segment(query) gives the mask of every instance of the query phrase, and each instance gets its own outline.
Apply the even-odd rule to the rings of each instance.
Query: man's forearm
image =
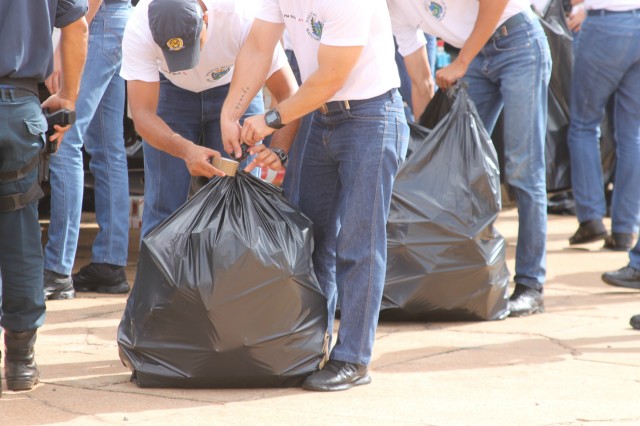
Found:
[[[489,39],[495,30],[500,18],[506,7],[508,0],[479,0],[479,11],[475,25],[469,37],[460,51],[456,59],[468,66]]]
[[[135,124],[136,132],[148,143],[155,148],[178,158],[184,159],[189,146],[194,143],[188,140],[174,132],[154,111],[133,112],[133,120]]]
[[[239,121],[246,111],[251,102],[262,87],[267,76],[272,57],[272,53],[266,52],[262,52],[252,49],[242,49],[236,60],[233,76],[229,91],[222,108],[221,113],[221,118],[234,122]]]
[[[68,100],[75,101],[78,95],[82,73],[86,59],[87,53],[88,27],[85,18],[80,19],[61,29],[60,52],[61,52],[62,78],[61,87],[59,95]]]

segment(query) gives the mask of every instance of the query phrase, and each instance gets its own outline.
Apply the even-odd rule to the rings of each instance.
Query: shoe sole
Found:
[[[572,245],[577,245],[590,243],[605,239],[608,235],[606,232],[600,234],[594,235],[584,239],[577,240],[569,239],[569,244]]]
[[[640,283],[636,284],[631,284],[624,282],[620,282],[609,278],[604,275],[601,276],[602,280],[607,284],[613,286],[622,288],[626,288],[640,290]]]
[[[335,386],[314,386],[306,384],[302,384],[302,389],[306,390],[324,392],[336,391],[340,391],[347,390],[355,386],[367,385],[371,383],[371,377],[368,373],[365,377],[360,378],[353,382],[343,384]]]
[[[68,290],[66,291],[58,292],[54,292],[49,294],[45,294],[45,300],[60,300],[71,299],[75,298],[75,291],[73,290]]]
[[[518,312],[510,312],[508,316],[511,317],[523,317],[546,312],[544,306],[540,306],[538,307],[528,311]]]
[[[609,245],[605,244],[603,247],[603,249],[605,249],[618,252],[627,252],[632,249],[630,248],[632,247],[625,247]]]
[[[22,391],[31,390],[35,385],[39,383],[38,377],[37,379],[31,380],[19,380],[13,381],[6,379],[7,384],[7,388],[12,391]]]
[[[75,283],[74,282],[75,291],[80,292],[93,292],[109,294],[122,294],[130,292],[130,287],[128,283],[124,282],[113,286],[79,286],[75,287]]]

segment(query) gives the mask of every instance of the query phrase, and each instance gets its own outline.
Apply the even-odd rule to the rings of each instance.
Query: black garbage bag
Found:
[[[311,221],[283,198],[280,190],[242,171],[234,177],[215,178],[142,241],[136,278],[118,330],[118,342],[121,361],[133,371],[132,378],[140,387],[263,387],[300,385],[304,378],[318,369],[327,352],[327,303],[314,274],[312,264],[313,234]]]
[[[464,87],[458,86],[459,90],[451,110],[431,132],[419,125],[411,124],[411,137],[408,156],[398,173],[394,186],[387,229],[388,253],[386,280],[382,303],[380,320],[493,320],[505,318],[508,314],[507,304],[509,275],[505,257],[505,241],[493,226],[501,207],[499,174],[496,154],[491,141]]]
[[[570,121],[569,101],[571,92],[571,84],[573,65],[573,36],[567,24],[561,0],[552,0],[548,5],[544,13],[540,18],[540,22],[546,34],[552,59],[552,69],[548,92],[548,104],[547,129],[545,147],[547,193],[551,193],[570,189],[571,185],[569,150],[567,140]]]

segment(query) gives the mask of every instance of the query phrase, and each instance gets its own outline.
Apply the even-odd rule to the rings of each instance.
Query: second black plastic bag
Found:
[[[395,181],[387,230],[388,240],[388,256],[386,282],[383,296],[381,320],[493,320],[505,318],[508,314],[507,306],[509,274],[506,264],[504,239],[493,226],[501,207],[498,162],[494,147],[464,87],[460,86],[451,110],[432,131],[417,125],[411,124],[411,139],[407,159],[400,169]]]
[[[136,279],[118,330],[118,341],[121,360],[132,370],[134,379],[140,387],[251,387],[298,386],[306,376],[317,370],[326,353],[327,303],[314,274],[312,265],[313,233],[311,221],[284,199],[278,189],[241,171],[234,177],[215,178],[142,241]]]

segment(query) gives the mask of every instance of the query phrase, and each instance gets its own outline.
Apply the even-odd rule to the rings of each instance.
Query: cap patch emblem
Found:
[[[184,44],[182,39],[180,38],[171,38],[167,43],[167,45],[171,51],[176,51],[180,50],[184,48]]]

